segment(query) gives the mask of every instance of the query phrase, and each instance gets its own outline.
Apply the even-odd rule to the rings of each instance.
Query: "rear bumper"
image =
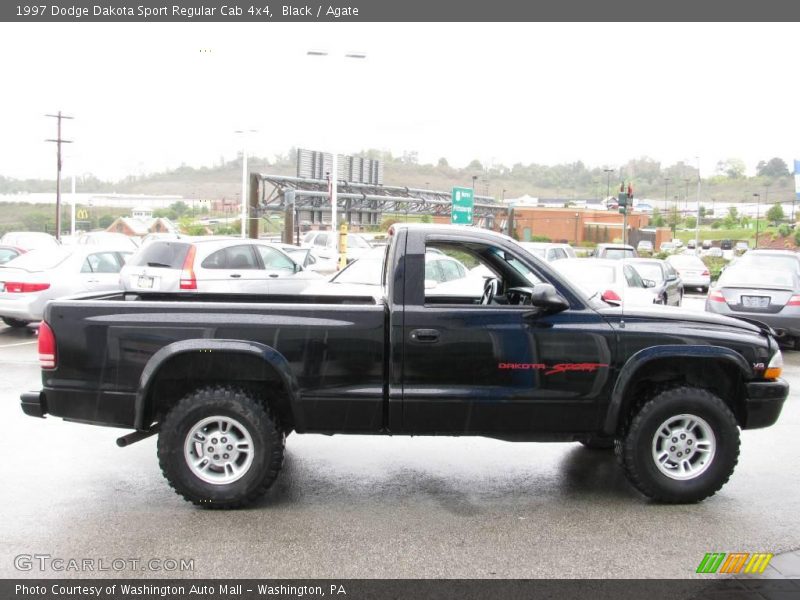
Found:
[[[778,313],[759,313],[740,311],[733,311],[725,303],[706,301],[706,311],[733,317],[739,317],[739,316],[758,321],[770,327],[775,331],[776,337],[781,338],[785,336],[796,337],[800,337],[800,317]]]
[[[26,416],[43,417],[48,414],[67,420],[103,426],[134,428],[136,393],[126,393],[45,388],[44,390],[24,393],[20,396],[21,407]]]
[[[789,385],[784,379],[753,382],[745,384],[746,392],[745,404],[746,410],[746,419],[743,429],[751,429],[767,427],[772,425],[777,421],[789,392]]]
[[[36,392],[27,392],[22,394],[20,398],[21,403],[21,407],[24,413],[29,416],[43,418],[47,413],[44,394],[40,391]]]

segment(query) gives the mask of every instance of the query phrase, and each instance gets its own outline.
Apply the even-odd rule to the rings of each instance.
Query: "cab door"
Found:
[[[123,263],[122,259],[117,252],[109,251],[101,251],[88,254],[82,264],[79,276],[83,286],[88,291],[102,291],[119,289],[120,285],[119,274]]]
[[[527,306],[504,304],[502,297],[492,304],[480,304],[480,299],[452,301],[425,295],[424,287],[408,280],[424,273],[424,248],[412,248],[414,255],[406,255],[406,300],[403,317],[402,429],[417,433],[534,435],[538,432],[570,432],[591,431],[596,427],[599,403],[608,392],[614,338],[610,325],[591,308],[574,301],[568,310],[549,315]],[[548,282],[546,276],[522,256],[501,248],[505,268],[520,268],[527,273],[529,284]],[[504,279],[493,264],[486,264],[499,278]],[[478,246],[473,244],[457,257],[473,251]],[[506,290],[510,281],[500,281],[501,290]],[[457,246],[449,245],[444,251],[458,250]]]

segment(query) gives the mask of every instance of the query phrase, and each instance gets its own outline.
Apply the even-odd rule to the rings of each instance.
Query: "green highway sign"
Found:
[[[452,191],[451,224],[473,225],[474,193],[472,189],[468,188],[454,187]]]

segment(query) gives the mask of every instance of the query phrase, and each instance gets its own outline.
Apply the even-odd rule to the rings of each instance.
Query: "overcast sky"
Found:
[[[421,161],[432,162],[443,156],[458,167],[476,158],[485,163],[557,163],[580,160],[591,166],[615,165],[645,154],[667,165],[699,156],[706,176],[722,158],[743,158],[751,173],[759,159],[800,157],[796,60],[799,24],[223,24],[16,24],[2,23],[0,33],[4,85],[0,98],[0,174],[15,177],[53,177],[55,148],[42,140],[55,136],[55,121],[43,115],[60,110],[76,118],[64,123],[64,138],[76,140],[64,165],[65,172],[93,173],[104,179],[162,170],[183,164],[200,167],[235,157],[243,142],[234,129],[256,129],[249,142],[252,152],[263,157],[285,152],[292,146],[351,153],[368,148],[418,152]],[[366,60],[344,59],[347,51],[366,52]],[[327,49],[329,57],[307,56],[308,49]]]

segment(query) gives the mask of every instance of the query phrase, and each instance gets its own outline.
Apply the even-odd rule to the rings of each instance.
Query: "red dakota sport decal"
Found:
[[[602,367],[608,367],[608,364],[598,363],[562,363],[549,366],[543,363],[499,363],[498,368],[501,370],[540,370],[545,371],[543,375],[549,375],[567,372],[593,372]]]

